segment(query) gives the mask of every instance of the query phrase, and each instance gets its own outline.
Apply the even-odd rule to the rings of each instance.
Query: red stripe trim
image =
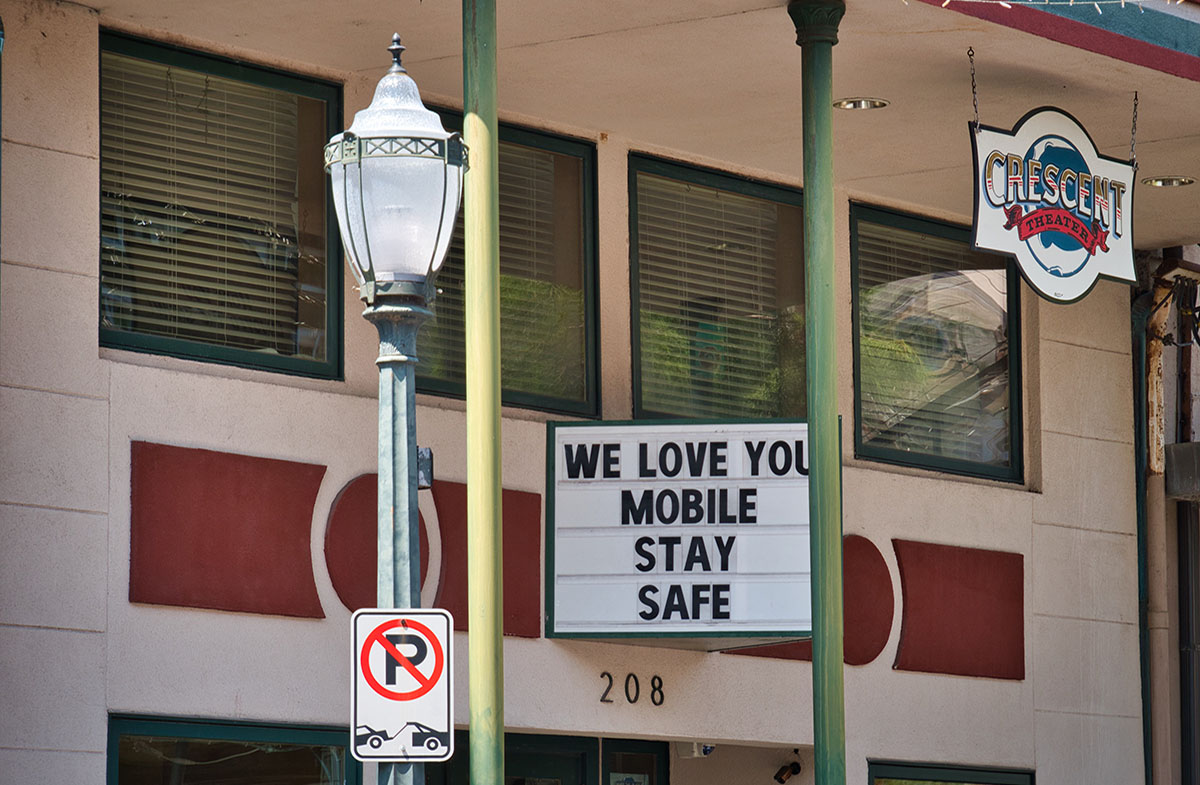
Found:
[[[984,3],[951,3],[947,8],[956,12],[1123,61],[1194,81],[1200,81],[1200,58],[1098,28],[1051,13],[1020,5],[1014,5],[1010,8]],[[919,0],[929,5],[942,6],[941,0]]]

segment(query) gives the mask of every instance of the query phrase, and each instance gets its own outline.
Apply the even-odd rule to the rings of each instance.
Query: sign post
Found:
[[[434,762],[447,760],[453,755],[454,740],[452,671],[453,621],[448,611],[437,609],[361,609],[354,614],[352,620],[354,675],[351,698],[353,735],[352,755],[362,762]]]

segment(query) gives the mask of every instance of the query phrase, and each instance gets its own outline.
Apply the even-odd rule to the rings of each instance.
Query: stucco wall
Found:
[[[348,612],[336,597],[320,554],[333,497],[352,477],[375,470],[375,337],[346,278],[345,382],[323,382],[99,348],[97,339],[99,211],[97,29],[109,21],[78,5],[0,0],[4,26],[2,237],[0,244],[0,714],[0,780],[103,782],[107,712],[344,724],[348,716]],[[1046,305],[1024,288],[1024,367],[1027,483],[1015,486],[895,468],[853,459],[848,202],[871,194],[840,189],[837,208],[840,409],[845,419],[845,531],[871,538],[887,561],[897,605],[889,644],[871,664],[846,669],[848,781],[865,782],[868,757],[1036,768],[1040,782],[1131,784],[1142,777],[1128,288],[1107,281],[1076,306]],[[142,440],[326,465],[311,524],[314,576],[326,619],[306,620],[130,604],[129,600],[130,440]],[[811,670],[809,663],[620,645],[508,638],[505,643],[506,723],[512,730],[719,742],[716,758],[674,762],[676,782],[719,783],[752,766],[764,782],[797,746],[812,745]],[[900,629],[902,596],[893,537],[1011,552],[1024,557],[1025,679],[1017,682],[893,670]],[[601,352],[604,416],[614,420],[630,416],[627,184],[625,162],[630,148],[689,159],[688,151],[585,131],[598,147]],[[421,396],[418,439],[435,450],[438,477],[465,482],[465,415],[459,402]],[[543,492],[544,415],[505,411],[504,486]],[[667,699],[662,706],[599,703],[602,672],[663,676]],[[358,74],[346,82],[347,115],[367,103],[376,74]],[[466,656],[457,659],[457,716],[466,718]],[[798,162],[786,171],[756,174],[795,184]],[[283,64],[329,78],[320,64]],[[922,212],[918,188],[909,204],[885,205]]]

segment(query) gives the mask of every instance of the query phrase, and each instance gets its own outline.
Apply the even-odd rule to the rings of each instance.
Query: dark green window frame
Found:
[[[142,334],[99,327],[99,339],[102,346],[144,353],[160,354],[189,359],[310,377],[340,380],[343,376],[343,276],[340,237],[328,183],[325,187],[326,215],[325,326],[326,358],[322,361],[277,355],[177,338]],[[100,52],[111,52],[162,64],[206,73],[322,101],[326,107],[326,139],[341,131],[343,110],[342,88],[337,84],[295,75],[229,58],[184,49],[110,31],[100,31]]]
[[[502,388],[501,403],[508,406],[590,418],[600,417],[600,380],[598,307],[596,146],[590,142],[500,122],[498,140],[577,159],[580,164],[583,262],[582,277],[585,342],[584,388],[586,397],[580,401],[538,395]],[[465,385],[421,376],[418,364],[417,392],[465,400]],[[462,131],[462,114],[456,111],[436,108],[447,129]],[[421,336],[419,332],[417,342],[417,357],[421,355]],[[432,309],[437,312],[436,299]],[[459,221],[464,220],[460,210]]]
[[[914,785],[928,783],[939,783],[979,785],[1035,785],[1035,774],[1032,770],[1005,769],[986,767],[967,767],[938,764],[920,764],[884,761],[868,761],[868,784],[875,785],[878,781],[891,779],[904,781],[907,785],[910,780]]]
[[[643,386],[641,362],[642,342],[639,311],[641,295],[638,243],[638,200],[637,177],[640,172],[760,199],[803,208],[803,192],[799,189],[752,179],[722,171],[631,151],[628,160],[631,332],[631,366],[634,419],[675,419],[680,416],[673,413],[656,411],[643,405]],[[726,416],[739,417],[739,413],[731,412]],[[801,393],[806,399],[806,390]]]
[[[1020,278],[1011,259],[1006,264],[1006,297],[1008,336],[1008,389],[1010,462],[1008,466],[1002,467],[934,455],[884,448],[864,443],[862,436],[862,374],[859,339],[860,330],[859,251],[859,221],[866,221],[961,242],[970,247],[970,229],[894,211],[852,202],[850,206],[853,358],[855,427],[854,432],[855,457],[886,463],[1017,483],[1024,482],[1021,354],[1022,350],[1020,308]]]
[[[351,735],[348,727],[259,723],[229,720],[209,720],[115,714],[109,716],[106,785],[119,785],[119,762],[120,740],[122,736],[133,736],[260,743],[273,743],[338,747],[342,748],[345,764],[345,785],[359,785],[362,781],[362,765],[352,757],[349,745]]]

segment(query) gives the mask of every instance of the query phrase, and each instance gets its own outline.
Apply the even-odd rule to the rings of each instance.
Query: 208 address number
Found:
[[[641,696],[641,685],[638,676],[633,673],[629,673],[625,676],[624,685],[624,693],[626,700],[629,704],[637,704]],[[665,700],[663,679],[657,673],[651,677],[650,684],[650,701],[655,706],[662,706]],[[600,697],[600,703],[606,704],[615,702],[613,698],[609,697],[614,687],[614,677],[610,672],[605,671],[600,674],[601,679],[605,681],[606,685]]]

